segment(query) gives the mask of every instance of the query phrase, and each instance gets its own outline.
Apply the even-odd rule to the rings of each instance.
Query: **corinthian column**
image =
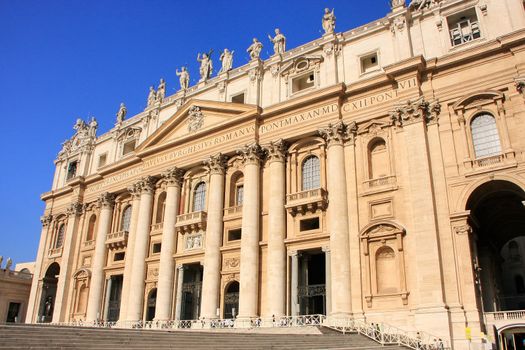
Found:
[[[274,315],[278,317],[286,314],[286,248],[284,242],[286,231],[285,195],[286,191],[285,186],[286,165],[285,167],[286,146],[283,140],[279,140],[271,143],[266,149],[268,157],[270,176],[270,186],[268,216],[268,250],[266,295],[268,316]]]
[[[351,313],[350,270],[349,231],[346,179],[343,143],[348,136],[347,127],[343,122],[338,122],[334,124],[329,124],[327,128],[320,129],[319,134],[327,141],[327,184],[329,196],[329,205],[327,211],[328,227],[330,234],[331,260],[331,276],[327,276],[331,281],[331,311],[333,316],[347,316]]]
[[[37,300],[37,295],[38,283],[40,278],[42,266],[43,259],[45,255],[46,244],[46,240],[48,236],[49,228],[50,224],[52,221],[52,215],[41,216],[41,221],[42,227],[40,239],[32,282],[31,287],[27,310],[26,317],[26,322],[35,322],[36,320],[34,313],[36,308],[37,311],[39,306],[35,305]]]
[[[216,311],[219,306],[220,270],[221,257],[220,248],[222,242],[223,228],[224,179],[226,163],[226,157],[219,153],[218,155],[211,157],[204,162],[207,167],[210,174],[209,199],[208,203],[206,241],[204,263],[204,268],[201,309],[201,316],[205,318],[216,318]]]
[[[260,219],[260,162],[262,158],[263,152],[258,144],[253,144],[244,147],[236,152],[242,156],[244,165],[244,194],[242,216],[241,260],[240,273],[239,318],[247,318],[257,316],[258,297],[258,286],[259,241]]]
[[[139,212],[141,190],[140,181],[127,188],[132,197],[132,211],[128,235],[128,240],[126,250],[125,264],[124,269],[119,316],[119,320],[125,320],[127,315],[127,309],[130,290],[130,283],[133,265],[133,257]]]
[[[113,212],[115,195],[105,192],[100,197],[98,201],[101,208],[98,229],[97,229],[95,249],[93,260],[92,275],[90,286],[86,319],[89,322],[94,321],[101,316],[99,313],[100,312],[104,281],[104,270],[106,251],[105,241],[111,227],[111,221]]]
[[[82,204],[75,202],[69,206],[66,213],[68,217],[67,225],[63,247],[63,251],[59,277],[52,321],[55,322],[65,321],[68,293],[71,283],[70,279],[71,275],[72,263],[80,215],[82,214],[83,210]]]
[[[142,319],[142,309],[144,296],[145,282],[145,270],[146,266],[145,261],[147,255],[150,229],[152,212],[153,194],[155,187],[155,177],[148,176],[143,178],[140,182],[141,193],[136,233],[131,275],[130,284],[130,291],[128,299],[127,321],[137,321]]]
[[[159,271],[157,295],[155,318],[156,320],[165,321],[171,319],[172,300],[173,296],[174,268],[174,264],[173,255],[176,249],[176,239],[175,224],[176,218],[179,208],[183,170],[176,167],[172,167],[162,174],[167,184],[167,190],[164,214],[164,218],[161,249]]]

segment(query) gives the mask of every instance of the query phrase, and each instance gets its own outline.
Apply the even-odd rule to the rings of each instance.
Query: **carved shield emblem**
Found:
[[[188,130],[190,133],[196,131],[201,128],[204,122],[204,116],[199,107],[197,106],[192,106],[189,111],[188,120]]]

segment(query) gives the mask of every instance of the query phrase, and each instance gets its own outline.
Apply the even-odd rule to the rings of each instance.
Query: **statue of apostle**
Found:
[[[200,74],[200,78],[199,82],[207,81],[211,76],[213,71],[213,69],[211,57],[213,50],[211,50],[207,53],[203,53],[201,59],[201,55],[199,52],[197,56],[197,61],[200,62],[200,68],[199,70]]]
[[[282,54],[285,52],[286,48],[286,37],[281,33],[279,28],[275,28],[275,37],[272,38],[269,34],[268,36],[269,40],[273,43],[274,53],[275,54]]]
[[[234,51],[229,51],[226,47],[220,57],[220,61],[222,62],[222,66],[218,74],[226,72],[232,69],[233,61],[233,57]]]
[[[253,38],[253,43],[248,47],[247,52],[249,53],[251,61],[252,60],[254,60],[259,59],[263,46],[261,42],[259,42],[257,38]]]
[[[147,105],[148,107],[153,105],[156,101],[156,93],[153,86],[150,86],[149,91],[147,102]]]
[[[189,76],[189,72],[188,72],[186,67],[184,66],[182,66],[180,73],[178,69],[176,71],[176,75],[179,76],[179,80],[181,89],[184,90],[188,89],[190,77]]]
[[[117,117],[117,124],[119,124],[123,122],[127,113],[127,108],[126,108],[124,103],[122,103],[121,102],[120,107],[116,115]]]
[[[334,14],[334,9],[330,10],[329,8],[325,8],[323,17],[322,22],[322,26],[325,32],[325,34],[330,34],[334,32],[336,23],[336,18]]]
[[[164,99],[166,90],[166,83],[164,79],[162,78],[161,77],[160,82],[157,91],[156,95],[156,99],[157,101],[161,101]]]

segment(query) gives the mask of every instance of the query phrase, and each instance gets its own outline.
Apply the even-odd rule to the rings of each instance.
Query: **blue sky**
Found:
[[[278,26],[287,38],[287,48],[293,48],[321,36],[321,15],[325,7],[334,7],[337,19],[336,31],[345,31],[385,16],[389,10],[388,0],[362,0],[208,1],[69,0],[55,1],[0,0],[0,148],[3,157],[0,176],[0,255],[13,257],[14,263],[35,260],[41,226],[39,220],[45,208],[39,194],[50,190],[54,169],[53,162],[62,142],[73,135],[72,127],[77,117],[95,116],[99,122],[99,135],[112,128],[120,102],[125,102],[130,117],[144,109],[149,85],[156,85],[162,76],[167,82],[167,96],[179,89],[175,70],[184,64],[189,66],[192,86],[198,79],[197,53],[214,49],[215,74],[220,67],[217,53],[225,47],[235,51],[234,68],[248,62],[246,50],[255,35],[264,45],[261,57],[266,59],[273,48],[266,36]]]

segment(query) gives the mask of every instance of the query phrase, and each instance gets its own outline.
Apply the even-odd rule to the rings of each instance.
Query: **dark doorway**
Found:
[[[184,276],[183,274],[182,297],[182,301],[181,320],[193,320],[199,318],[200,310],[201,291],[202,281],[202,266],[199,264],[192,264],[190,265],[185,265]]]
[[[228,284],[225,291],[224,300],[224,319],[230,319],[234,318],[238,314],[239,304],[239,282],[233,281]]]
[[[19,315],[21,310],[21,303],[11,302],[10,301],[7,315],[6,322],[11,323],[19,322],[21,320],[20,319]]]
[[[325,254],[320,251],[314,251],[310,252],[301,252],[299,260],[299,284],[298,288],[299,308],[301,315],[318,314],[326,314],[326,269]]]
[[[156,306],[157,294],[157,288],[154,288],[149,292],[147,300],[146,319],[146,321],[151,321],[154,319],[155,315]]]
[[[108,308],[107,321],[114,322],[118,321],[120,312],[121,298],[123,279],[123,275],[115,275],[110,277],[110,281],[111,285],[109,289],[109,299]]]
[[[54,308],[57,289],[58,279],[60,272],[60,267],[58,263],[54,262],[48,268],[42,281],[42,285],[41,298],[39,310],[38,317],[39,322],[51,322],[53,317]]]

